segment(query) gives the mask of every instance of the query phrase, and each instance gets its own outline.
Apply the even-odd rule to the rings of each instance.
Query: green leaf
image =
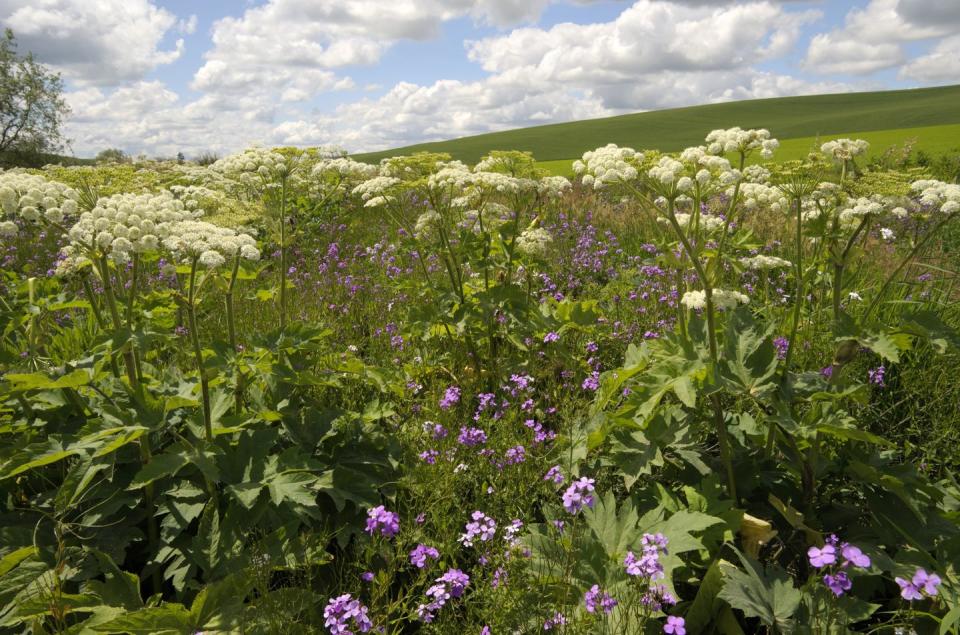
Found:
[[[778,365],[776,350],[770,337],[770,331],[761,329],[755,322],[749,309],[741,306],[731,317],[726,330],[724,357],[720,369],[721,377],[725,386],[732,390],[758,398],[772,391],[775,385],[772,381]]]
[[[286,472],[276,475],[265,484],[273,504],[279,506],[286,501],[305,506],[311,507],[316,505],[316,497],[314,492],[311,488],[317,480],[317,476],[304,472]]]
[[[790,632],[794,626],[793,617],[799,607],[802,595],[800,590],[794,587],[790,575],[776,564],[764,571],[759,563],[736,551],[746,570],[742,570],[728,562],[720,562],[720,568],[724,576],[724,585],[717,596],[727,602],[734,608],[741,610],[748,617],[757,617],[765,624],[784,632]]]
[[[31,390],[43,390],[67,388],[75,388],[89,384],[91,380],[90,375],[87,371],[78,369],[66,374],[55,380],[41,373],[32,373],[26,374],[12,373],[4,376],[4,380],[10,383],[12,392],[21,392]]]
[[[127,489],[139,489],[161,478],[173,476],[183,467],[189,463],[189,459],[186,455],[179,453],[166,453],[152,457],[147,465],[140,469]]]
[[[705,631],[710,624],[715,621],[724,605],[718,596],[723,586],[723,576],[720,566],[722,562],[728,566],[734,566],[722,560],[713,562],[700,582],[696,596],[684,615],[686,631],[691,635],[696,635]]]
[[[24,560],[36,554],[38,550],[33,546],[26,546],[13,551],[5,555],[0,561],[0,577],[5,575]]]
[[[191,614],[184,606],[177,604],[164,604],[163,606],[143,609],[124,615],[94,627],[95,631],[110,633],[127,633],[133,635],[184,635],[196,632],[195,623]]]
[[[235,574],[215,583],[208,585],[201,590],[191,605],[190,614],[197,630],[220,632],[234,630],[239,622],[244,601],[252,586],[252,581],[244,574]]]

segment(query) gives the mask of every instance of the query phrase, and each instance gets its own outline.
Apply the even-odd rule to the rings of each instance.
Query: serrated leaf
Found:
[[[175,475],[180,469],[188,464],[189,460],[186,455],[179,453],[167,453],[158,455],[152,457],[149,463],[140,470],[129,485],[128,489],[139,489],[161,478]]]
[[[721,562],[720,567],[724,577],[724,584],[718,596],[733,607],[742,611],[748,617],[757,617],[765,624],[784,632],[791,632],[794,626],[793,617],[799,607],[802,596],[801,591],[793,586],[792,579],[786,571],[775,565],[763,570],[760,564],[737,551],[746,571],[728,562]]]
[[[126,614],[94,627],[95,631],[109,633],[127,633],[133,635],[182,635],[196,632],[195,625],[191,614],[184,606],[177,604],[166,604],[160,607],[147,608]]]
[[[12,373],[4,376],[4,380],[10,383],[12,392],[21,392],[31,390],[45,390],[67,388],[76,388],[87,384],[91,381],[89,373],[85,370],[78,369],[64,375],[56,380],[40,373],[30,373],[26,374]]]

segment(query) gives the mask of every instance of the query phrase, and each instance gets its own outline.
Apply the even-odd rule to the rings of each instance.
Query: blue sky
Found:
[[[359,151],[523,126],[718,101],[815,93],[960,83],[960,0],[338,0],[189,1],[185,0],[0,0],[0,23],[13,29],[21,47],[64,74],[73,113],[66,128],[76,154],[87,157],[109,146],[152,155],[235,151],[249,144],[336,145]]]

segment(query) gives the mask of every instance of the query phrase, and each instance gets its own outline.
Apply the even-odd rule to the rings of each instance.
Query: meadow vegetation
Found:
[[[585,152],[571,167],[571,179],[547,174],[527,151],[492,151],[471,166],[439,152],[386,157],[378,164],[359,162],[334,149],[252,149],[208,163],[140,162],[0,172],[2,283],[0,299],[0,632],[99,633],[671,633],[956,633],[960,627],[960,527],[957,267],[960,191],[949,160],[870,155],[865,140],[831,138],[794,160],[777,160],[780,143],[766,130],[729,128],[668,152],[609,145]]]

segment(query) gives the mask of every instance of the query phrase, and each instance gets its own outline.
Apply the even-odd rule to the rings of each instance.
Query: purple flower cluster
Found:
[[[460,432],[457,439],[458,443],[467,447],[471,447],[483,444],[487,441],[487,435],[483,429],[475,427],[467,427],[465,426],[460,428]]]
[[[661,555],[667,554],[668,539],[660,533],[654,534],[645,533],[641,539],[642,553],[639,558],[631,551],[627,552],[624,563],[628,575],[642,577],[650,580],[661,579],[664,575],[664,569],[659,559]]]
[[[505,463],[508,465],[515,465],[524,462],[526,459],[525,449],[523,445],[518,445],[508,449],[505,453]]]
[[[563,507],[568,513],[577,514],[584,506],[592,508],[594,503],[594,480],[586,477],[583,477],[573,482],[563,494],[562,499]]]
[[[880,366],[868,370],[868,379],[870,383],[881,388],[885,387],[885,367],[881,364]]]
[[[584,601],[587,612],[591,613],[595,613],[598,606],[604,613],[609,614],[617,604],[617,600],[605,592],[602,592],[599,585],[595,584],[584,594]]]
[[[684,618],[676,616],[668,616],[666,622],[663,627],[663,632],[672,635],[684,635],[686,634]]]
[[[847,572],[850,567],[869,568],[871,564],[870,558],[858,547],[846,542],[841,542],[836,535],[831,535],[826,541],[823,547],[809,547],[807,554],[810,565],[817,569],[828,569],[822,578],[824,583],[837,597],[841,596],[852,588],[852,583]]]
[[[455,386],[450,386],[445,391],[444,395],[439,402],[439,407],[444,410],[449,409],[458,403],[459,403],[461,396],[461,391],[459,387]]]
[[[543,478],[543,480],[548,480],[558,485],[562,485],[565,481],[565,478],[559,465],[553,465],[547,472]]]
[[[496,532],[496,522],[491,518],[479,510],[473,512],[471,516],[473,520],[465,525],[465,533],[459,538],[459,542],[468,547],[472,547],[475,539],[479,537],[481,541],[486,542],[492,540]]]
[[[923,568],[918,568],[910,580],[899,577],[895,577],[895,581],[901,589],[900,596],[909,601],[920,600],[925,596],[930,597],[938,596],[938,588],[942,581],[940,577],[935,573],[927,573]]]
[[[398,514],[386,510],[384,506],[380,505],[369,510],[365,531],[371,535],[379,532],[382,536],[389,538],[395,536],[399,531],[399,518]]]
[[[428,559],[438,560],[440,554],[436,548],[420,543],[414,549],[410,551],[409,555],[410,563],[420,569],[424,568],[426,566]]]
[[[367,615],[368,609],[364,606],[350,594],[344,594],[335,598],[331,598],[324,610],[325,625],[332,635],[350,635],[354,633],[350,629],[350,621],[354,622],[355,628],[364,633],[370,631],[373,625]]]
[[[545,621],[543,626],[543,630],[548,631],[552,630],[560,626],[568,624],[566,618],[561,612],[556,612],[554,616]]]
[[[430,599],[429,603],[419,605],[417,612],[419,619],[426,623],[431,623],[435,618],[435,613],[439,610],[452,598],[457,598],[461,597],[470,580],[470,576],[457,569],[452,568],[435,580],[435,584],[428,588],[426,594]]]

